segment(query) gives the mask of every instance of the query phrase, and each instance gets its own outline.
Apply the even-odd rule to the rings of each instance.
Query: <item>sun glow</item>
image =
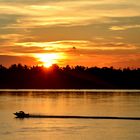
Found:
[[[43,65],[45,67],[49,67],[53,65],[53,64],[57,64],[59,59],[61,58],[61,55],[60,54],[52,53],[50,54],[36,54],[36,57],[40,63],[39,65]]]

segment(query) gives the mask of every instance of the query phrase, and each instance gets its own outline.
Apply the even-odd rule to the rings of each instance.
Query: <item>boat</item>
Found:
[[[12,114],[16,115],[17,118],[25,118],[29,117],[29,114],[24,112],[25,111],[20,111]]]

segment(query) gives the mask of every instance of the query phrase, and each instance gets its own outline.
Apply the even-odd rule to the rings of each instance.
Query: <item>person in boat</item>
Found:
[[[18,112],[17,112],[14,114],[25,115],[24,111],[20,111]]]
[[[24,111],[19,111],[20,114],[25,114]]]

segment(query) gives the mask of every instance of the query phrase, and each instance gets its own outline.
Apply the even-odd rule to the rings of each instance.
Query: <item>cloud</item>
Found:
[[[77,53],[81,54],[85,54],[89,55],[89,54],[97,52],[101,54],[105,51],[109,53],[109,52],[111,53],[115,52],[114,53],[120,52],[118,53],[125,51],[135,51],[140,48],[139,47],[133,44],[129,44],[121,42],[104,42],[104,40],[99,42],[84,40],[63,40],[63,41],[45,42],[34,42],[18,43],[15,45],[22,46],[23,48],[23,51],[25,48],[28,50],[25,51],[30,51],[29,50],[32,52],[37,53],[37,50],[41,50],[42,54],[44,50],[45,53],[50,52],[62,52],[72,54],[77,54]],[[77,49],[73,49],[74,46]],[[36,46],[38,47],[35,47]]]
[[[28,28],[44,26],[67,26],[86,25],[91,24],[98,21],[98,22],[102,22],[106,21],[106,17],[122,17],[139,16],[140,14],[139,5],[132,3],[117,1],[111,2],[110,0],[92,1],[79,0],[77,1],[52,1],[48,3],[44,3],[44,2],[40,0],[41,1],[37,1],[37,4],[33,2],[34,1],[29,2],[33,4],[28,5],[28,3],[22,1],[18,3],[11,4],[12,0],[9,4],[3,2],[0,6],[1,9],[0,14],[15,15],[18,13],[17,21],[15,24],[11,24],[5,27],[9,28]]]
[[[140,48],[138,46],[121,42],[103,42],[106,40],[101,40],[103,41],[99,43],[97,42],[93,42],[85,40],[62,40],[64,41],[44,42],[33,42],[19,43],[14,45],[16,46],[6,47],[2,47],[3,52],[5,48],[5,54],[4,52],[0,54],[0,63],[5,65],[9,65],[13,63],[19,63],[31,65],[32,64],[36,66],[39,62],[36,57],[37,55],[54,54],[62,54],[62,56],[66,56],[58,60],[60,65],[67,65],[67,64],[71,65],[75,65],[79,64],[80,65],[93,66],[97,66],[101,67],[106,66],[110,66],[121,67],[123,63],[125,67],[126,66],[125,62],[130,62],[130,60],[132,65],[132,55],[136,59],[133,59],[136,62],[138,62],[140,54],[139,53]],[[74,46],[77,49],[73,49]],[[9,53],[9,56],[5,55]]]
[[[89,55],[93,53],[100,54],[107,54],[111,53],[114,54],[125,53],[134,51],[138,51],[140,49],[138,45],[125,43],[123,42],[118,42],[118,40],[113,42],[108,42],[105,40],[90,41],[86,40],[63,40],[61,41],[43,42],[24,42],[14,43],[13,46],[1,46],[1,50],[0,54],[20,55],[28,55],[28,56],[40,53],[58,53],[62,52],[68,55],[68,54],[77,55],[85,54],[83,55]],[[74,46],[77,49],[73,49]]]
[[[119,31],[131,29],[136,28],[140,28],[140,25],[128,25],[124,26],[113,26],[109,29],[115,31]]]
[[[54,51],[56,52],[56,50],[50,49],[51,50],[46,50],[43,48],[35,46],[30,47],[26,47],[26,48],[23,46],[7,46],[9,47],[4,46],[0,48],[2,49],[1,50],[0,55],[4,55],[8,54],[12,56],[21,56],[25,55],[28,56],[32,56],[36,53],[50,53]]]

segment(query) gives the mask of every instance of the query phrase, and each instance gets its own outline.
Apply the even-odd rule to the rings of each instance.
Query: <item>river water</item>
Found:
[[[22,110],[33,114],[56,115],[64,115],[103,116],[117,116],[136,117],[140,117],[140,91],[118,90],[61,90],[1,90],[0,93],[0,140],[46,140],[44,139],[52,140],[101,140],[140,140],[140,120],[109,120],[87,119],[70,119],[38,118],[16,119],[12,113],[18,111]]]

